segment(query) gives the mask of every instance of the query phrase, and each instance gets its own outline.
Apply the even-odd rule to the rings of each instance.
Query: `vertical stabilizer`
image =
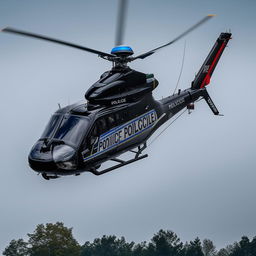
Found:
[[[196,76],[192,84],[191,88],[194,89],[199,89],[204,87],[210,83],[210,79],[219,60],[228,42],[231,38],[232,33],[221,33],[219,37],[210,52],[199,71]]]

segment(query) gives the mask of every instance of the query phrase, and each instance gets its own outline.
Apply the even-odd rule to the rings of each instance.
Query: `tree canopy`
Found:
[[[3,253],[3,255],[10,256],[57,256],[66,256],[70,255],[75,256],[80,256],[80,246],[74,238],[72,234],[72,228],[66,228],[62,222],[58,222],[54,224],[48,223],[45,225],[41,224],[37,226],[34,232],[30,234],[27,234],[28,238],[28,242],[24,242],[22,239],[16,240],[18,241],[12,240]]]
[[[240,241],[221,249],[218,252],[212,241],[208,239],[201,241],[198,237],[189,242],[183,243],[181,241],[177,234],[169,230],[160,230],[155,234],[153,236],[149,242],[144,241],[140,243],[130,242],[126,241],[124,237],[119,238],[114,235],[104,235],[100,238],[95,238],[92,242],[87,241],[81,246],[72,235],[72,228],[65,227],[63,223],[59,222],[54,224],[50,223],[37,225],[33,233],[27,233],[27,240],[20,239],[16,240],[12,239],[3,252],[3,255],[8,256],[256,256],[256,236],[251,241],[247,236],[243,236]]]

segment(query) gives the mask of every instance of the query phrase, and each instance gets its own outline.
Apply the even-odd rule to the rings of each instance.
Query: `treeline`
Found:
[[[3,255],[10,256],[256,256],[256,236],[251,241],[247,236],[242,237],[240,241],[226,247],[217,251],[212,241],[208,239],[202,241],[198,238],[196,238],[192,241],[184,243],[180,241],[179,237],[174,232],[167,230],[161,230],[157,233],[153,235],[152,239],[148,242],[137,243],[133,242],[127,242],[124,237],[118,238],[114,235],[97,238],[92,242],[87,241],[81,246],[72,235],[72,228],[65,227],[63,223],[58,222],[54,224],[49,223],[45,225],[41,224],[37,226],[34,232],[27,234],[28,238],[26,242],[22,239],[12,240],[3,252]]]

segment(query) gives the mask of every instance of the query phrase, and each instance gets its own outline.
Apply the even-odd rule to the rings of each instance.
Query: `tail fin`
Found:
[[[199,89],[204,87],[210,83],[210,79],[215,68],[226,46],[228,42],[231,38],[232,33],[221,33],[219,37],[210,52],[199,71],[196,76],[192,84],[191,88],[194,89]]]
[[[220,115],[218,110],[211,98],[208,93],[206,89],[204,89],[202,95],[208,105],[212,111],[214,115]]]

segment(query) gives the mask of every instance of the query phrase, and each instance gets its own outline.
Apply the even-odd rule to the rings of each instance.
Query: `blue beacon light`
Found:
[[[114,47],[111,51],[111,54],[119,54],[132,55],[134,53],[131,47],[129,46],[118,46]]]

